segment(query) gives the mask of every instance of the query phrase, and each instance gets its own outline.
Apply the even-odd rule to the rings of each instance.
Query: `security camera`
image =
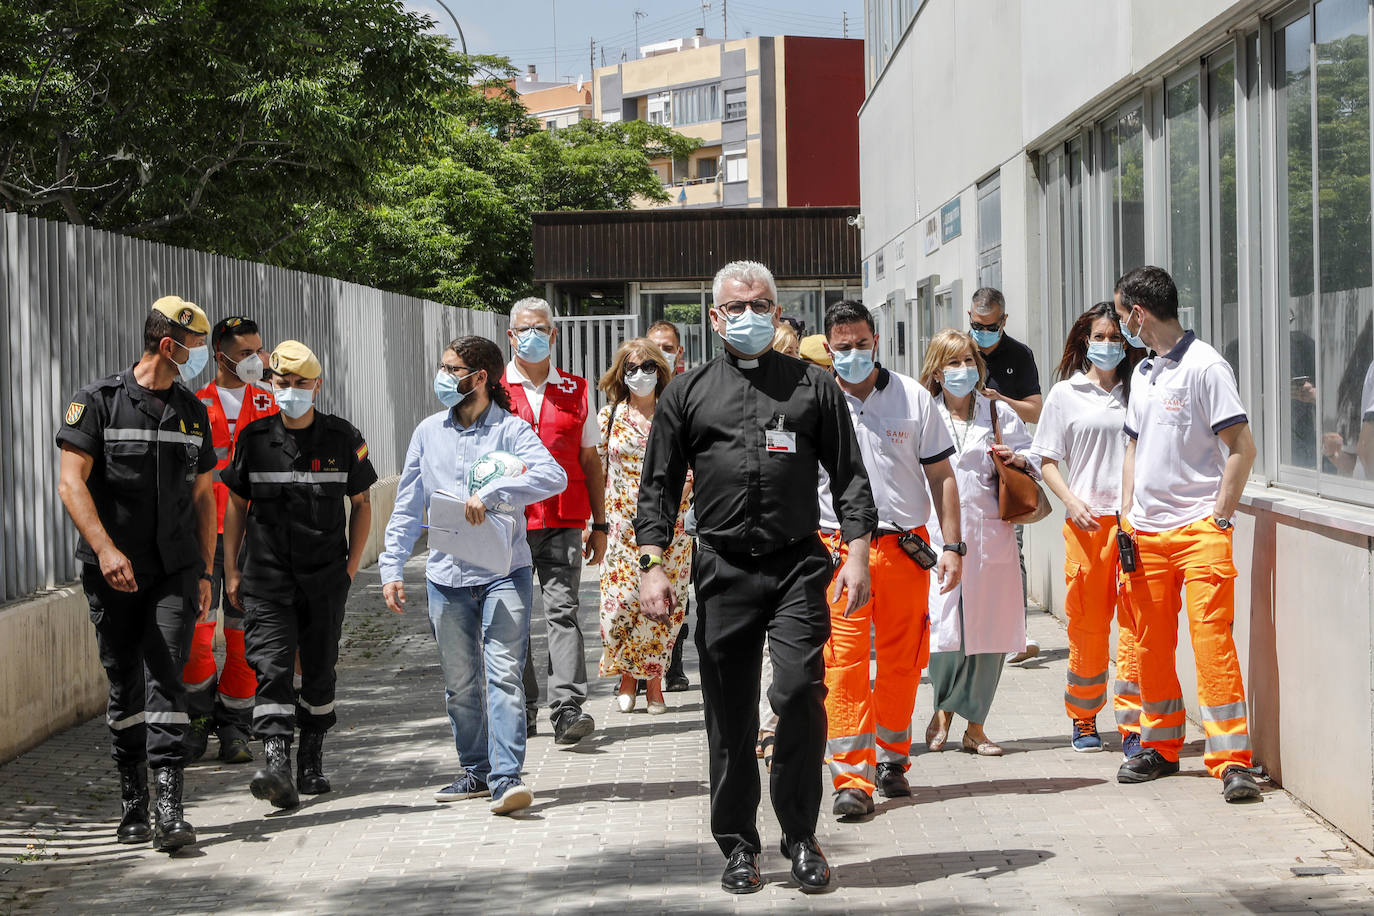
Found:
[[[860,214],[855,216],[851,216],[846,218],[847,225],[862,230],[864,227],[864,216]]]

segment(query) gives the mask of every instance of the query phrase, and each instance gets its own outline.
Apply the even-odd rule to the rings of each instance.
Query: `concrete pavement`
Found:
[[[761,817],[767,887],[757,895],[731,898],[717,888],[722,861],[710,834],[700,692],[670,694],[668,715],[620,714],[613,704],[614,679],[595,681],[588,709],[598,720],[596,734],[573,747],[554,746],[546,719],[530,745],[526,770],[536,803],[516,817],[493,817],[482,800],[439,805],[430,798],[458,769],[423,604],[422,564],[407,567],[411,606],[404,618],[385,610],[375,569],[361,572],[350,603],[340,670],[340,723],[326,744],[326,766],[336,791],[279,814],[247,793],[252,767],[203,762],[187,769],[187,812],[201,839],[195,849],[172,857],[112,842],[119,802],[103,716],[55,737],[0,769],[0,914],[92,912],[473,913],[861,911],[1153,913],[1158,912],[1374,912],[1374,863],[1279,789],[1267,786],[1261,802],[1228,807],[1200,765],[1201,741],[1193,725],[1180,776],[1141,786],[1120,786],[1113,778],[1120,759],[1114,733],[1107,754],[1075,754],[1069,747],[1062,701],[1067,639],[1050,615],[1032,614],[1029,629],[1044,647],[1039,659],[1006,671],[987,729],[1008,751],[1002,759],[917,750],[910,773],[914,798],[880,802],[877,816],[866,823],[838,824],[824,808],[818,835],[837,877],[833,893],[806,898],[791,885],[766,795]],[[590,671],[597,657],[595,580],[586,579],[583,594]],[[923,686],[914,720],[918,743],[932,710]]]

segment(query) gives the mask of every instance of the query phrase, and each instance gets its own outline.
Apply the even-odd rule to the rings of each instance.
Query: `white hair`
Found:
[[[772,272],[764,265],[755,261],[740,260],[729,263],[720,269],[714,278],[712,291],[713,303],[718,306],[721,304],[721,292],[723,284],[727,281],[733,280],[748,286],[753,286],[762,283],[767,286],[770,299],[777,303],[777,288]]]
[[[541,314],[548,319],[550,325],[554,324],[554,317],[550,305],[546,300],[536,297],[528,297],[517,301],[512,305],[509,313],[510,325],[514,326],[516,315],[522,311],[533,311]]]

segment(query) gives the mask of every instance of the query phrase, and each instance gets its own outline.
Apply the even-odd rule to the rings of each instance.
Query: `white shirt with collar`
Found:
[[[903,530],[925,526],[932,513],[924,466],[950,458],[956,449],[928,391],[914,379],[880,367],[877,382],[865,401],[844,392],[879,517],[881,533],[893,532],[895,525]],[[818,491],[822,529],[839,530],[827,477],[822,469]]]
[[[1127,408],[1124,386],[1119,383],[1108,393],[1081,371],[1053,386],[1046,398],[1031,449],[1041,457],[1068,464],[1065,479],[1070,491],[1085,502],[1094,516],[1113,515],[1120,510],[1122,473],[1126,442],[1124,430]]]
[[[533,415],[537,421],[541,413],[545,389],[549,383],[558,384],[563,378],[551,364],[545,382],[536,385],[523,374],[513,358],[506,366],[505,381],[509,384],[518,384],[523,387]],[[586,448],[598,446],[600,439],[599,427],[596,416],[590,405],[590,382],[586,392],[586,417],[581,434],[580,447]]]
[[[1218,434],[1230,426],[1248,422],[1232,368],[1217,351],[1188,331],[1167,354],[1150,356],[1139,364],[1133,380],[1124,431],[1136,441],[1132,507],[1128,517],[1133,527],[1150,533],[1180,528],[1208,517],[1214,510],[1228,453]]]

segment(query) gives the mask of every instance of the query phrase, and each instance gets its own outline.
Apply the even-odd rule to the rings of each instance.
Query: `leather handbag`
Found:
[[[1052,508],[1041,486],[1029,472],[1006,462],[994,451],[992,455],[998,479],[998,498],[1000,519],[1019,525],[1031,524],[1048,516]],[[989,404],[995,444],[1002,444],[1002,437],[995,403],[990,400]]]

